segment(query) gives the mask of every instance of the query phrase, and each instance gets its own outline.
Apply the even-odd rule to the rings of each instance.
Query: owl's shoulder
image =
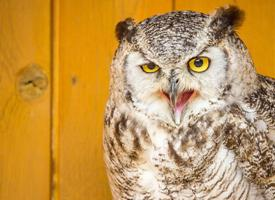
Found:
[[[271,129],[275,130],[275,79],[261,75],[258,75],[257,83],[257,88],[250,94],[244,99],[244,101],[251,109],[255,110],[256,113],[259,119],[263,120],[267,125],[269,129]]]
[[[247,119],[245,111],[240,107],[234,104],[229,111],[227,115],[227,122],[225,126],[224,133],[224,142],[227,148],[233,151],[238,161],[240,167],[243,171],[244,176],[251,182],[261,186],[265,188],[266,195],[273,195],[273,199],[275,196],[275,189],[274,185],[275,181],[275,147],[273,141],[269,137],[269,131],[268,127],[263,128],[256,122],[263,121],[261,120],[257,120],[258,116],[257,115],[254,121]]]

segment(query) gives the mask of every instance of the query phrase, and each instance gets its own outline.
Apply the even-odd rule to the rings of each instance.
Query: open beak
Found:
[[[170,83],[170,85],[169,94],[165,93],[165,96],[169,99],[169,103],[173,111],[173,115],[174,121],[177,125],[179,125],[181,121],[181,118],[182,112],[186,104],[191,97],[194,93],[194,90],[178,91],[178,85],[177,81],[173,81],[173,79]]]

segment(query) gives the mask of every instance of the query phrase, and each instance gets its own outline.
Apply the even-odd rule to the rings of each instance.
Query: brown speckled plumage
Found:
[[[119,23],[116,30],[117,37],[120,43],[115,55],[111,69],[110,97],[106,107],[105,118],[104,142],[105,158],[113,199],[118,200],[156,200],[195,200],[200,199],[205,200],[216,199],[221,200],[258,199],[275,199],[275,148],[273,138],[275,126],[275,80],[256,74],[253,63],[245,46],[234,30],[240,24],[244,13],[235,7],[228,7],[219,9],[211,15],[189,11],[173,12],[149,18],[137,24],[131,19]],[[202,56],[211,58],[211,64],[208,70],[199,74],[189,70],[187,63],[190,58]],[[179,96],[192,91],[192,95],[184,105],[181,115],[176,117],[170,94],[176,91]],[[148,62],[157,64],[161,69],[156,73],[148,74],[141,70],[140,66]]]
[[[275,129],[275,79],[274,79],[260,75],[258,75],[258,87],[253,93],[248,96],[245,100],[249,105],[251,107],[255,108],[258,115],[260,115],[263,120],[268,124],[269,128],[274,129]]]

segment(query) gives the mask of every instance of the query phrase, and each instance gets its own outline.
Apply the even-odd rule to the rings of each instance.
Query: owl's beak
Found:
[[[170,84],[169,96],[170,102],[173,107],[175,106],[178,94],[177,95],[178,91],[178,86],[177,81],[172,80]]]
[[[178,81],[171,81],[170,84],[169,96],[170,106],[172,107],[173,111],[174,122],[178,125],[180,124],[181,120],[182,110],[183,112],[184,107],[187,102],[191,97],[194,92],[193,90],[179,91],[178,90]]]

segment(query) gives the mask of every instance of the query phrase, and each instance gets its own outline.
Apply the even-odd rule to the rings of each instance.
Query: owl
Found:
[[[274,143],[275,129],[275,80],[256,73],[252,60],[245,45],[235,31],[242,23],[245,13],[236,6],[225,6],[210,14],[206,14],[192,11],[176,11],[161,15],[157,15],[135,24],[131,18],[117,24],[116,33],[119,43],[111,66],[110,95],[106,107],[104,125],[104,156],[112,195],[114,200],[167,200],[250,199],[275,199],[275,147]]]

